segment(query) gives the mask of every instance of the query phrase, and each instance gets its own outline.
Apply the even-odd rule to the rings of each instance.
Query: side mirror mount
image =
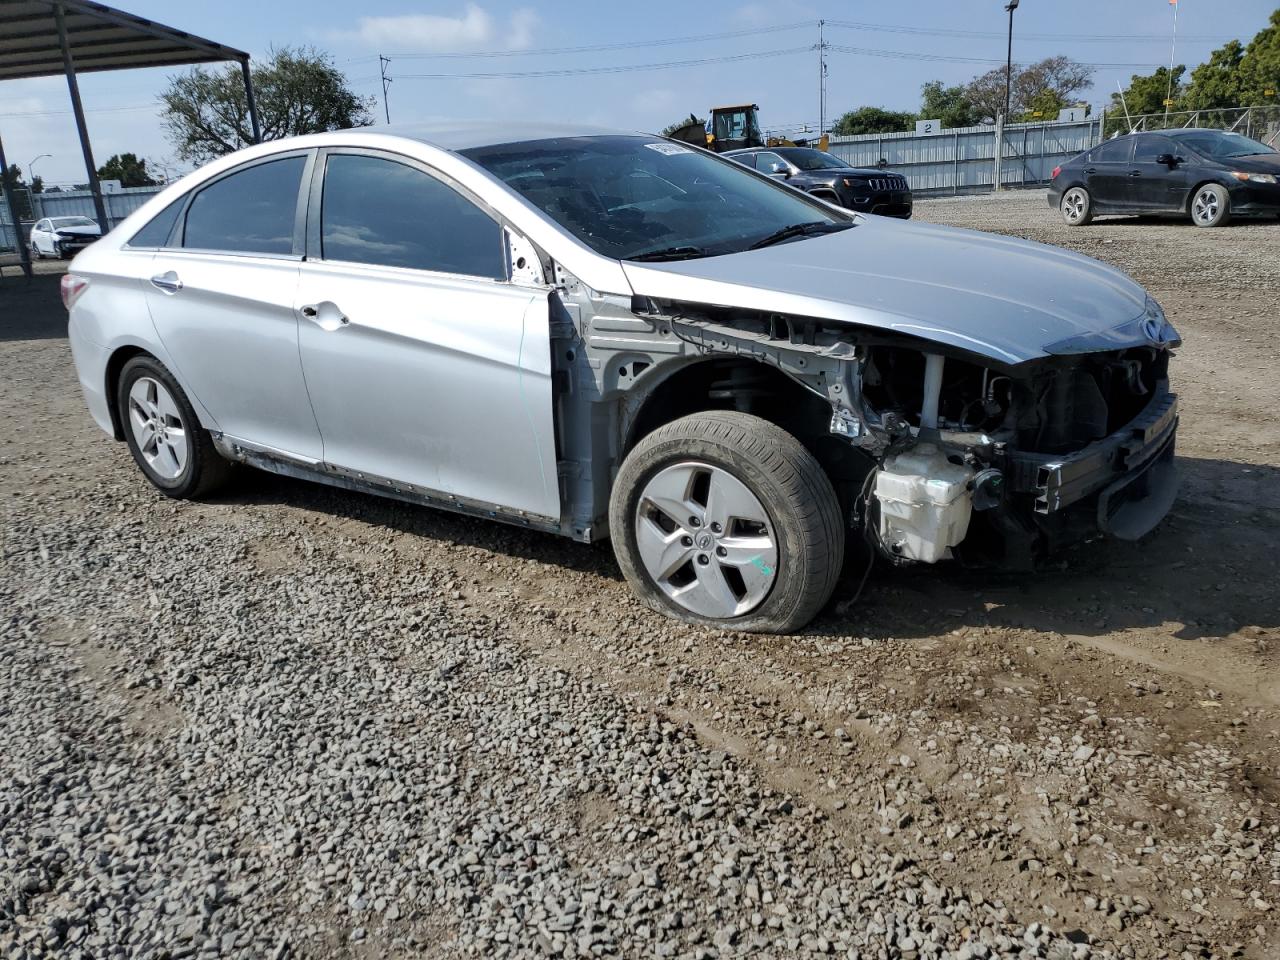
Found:
[[[1162,153],[1156,157],[1156,162],[1167,166],[1171,168],[1176,166],[1178,163],[1183,162],[1183,158],[1167,153]]]
[[[770,171],[771,175],[780,175],[785,178],[789,178],[791,174],[790,169],[786,163],[774,161],[770,166]]]

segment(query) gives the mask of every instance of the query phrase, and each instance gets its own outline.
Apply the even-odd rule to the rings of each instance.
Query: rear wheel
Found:
[[[1230,198],[1226,189],[1219,185],[1210,183],[1202,185],[1196,190],[1191,202],[1190,210],[1193,223],[1200,227],[1214,227],[1226,225],[1230,219]]]
[[[151,483],[167,496],[183,499],[200,497],[215,490],[230,474],[232,465],[218,454],[207,431],[202,428],[187,397],[168,370],[154,357],[140,355],[129,360],[122,369],[117,388],[117,401],[127,443],[137,464]]]
[[[1066,224],[1070,226],[1084,226],[1091,222],[1093,215],[1091,197],[1087,190],[1082,187],[1074,187],[1069,189],[1064,193],[1060,202],[1060,210]]]
[[[641,440],[622,463],[610,500],[610,530],[619,564],[636,593],[654,609],[686,622],[746,631],[788,634],[804,627],[829,599],[840,571],[844,550],[844,533],[837,496],[819,463],[792,435],[766,420],[738,412],[720,411],[690,415],[663,426]]]

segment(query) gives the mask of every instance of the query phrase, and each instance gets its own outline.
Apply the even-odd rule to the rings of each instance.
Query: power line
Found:
[[[867,31],[932,36],[1001,39],[1006,35],[1002,32],[980,31],[921,27],[915,26],[877,24],[853,21],[826,20],[828,26]],[[1106,35],[1086,34],[1031,33],[1018,33],[1018,40],[1053,41],[1066,43],[1095,42],[1118,43],[1145,42],[1167,42],[1167,36],[1159,34]],[[1205,42],[1220,42],[1236,38],[1228,36],[1199,35],[1183,38]]]
[[[70,114],[72,110],[56,110],[54,111],[37,111],[0,114],[4,119],[17,118],[26,118],[60,116]],[[142,110],[156,110],[156,104],[137,105],[86,109],[87,114],[109,113]]]
[[[968,57],[878,49],[831,44],[827,48],[837,52],[882,58],[938,62],[986,64],[1005,65],[1005,58],[988,58]],[[1133,68],[1156,67],[1161,65],[1148,62],[1115,62],[1111,63],[1084,63],[1083,66],[1098,68]]]
[[[812,52],[812,45],[732,55],[655,63],[571,68],[530,71],[503,71],[456,73],[425,73],[397,74],[395,79],[491,79],[552,77],[607,74],[668,69],[732,62],[737,62]]]
[[[397,59],[451,59],[504,58],[526,56],[559,55],[665,46],[771,34],[800,29],[811,29],[817,22],[810,20],[779,25],[700,35],[649,40],[626,41],[568,47],[483,51],[404,54],[391,54]]]

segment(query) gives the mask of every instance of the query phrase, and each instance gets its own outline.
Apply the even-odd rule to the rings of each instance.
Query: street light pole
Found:
[[[1013,14],[1019,5],[1020,0],[1009,0],[1005,8],[1009,15],[1008,30],[1007,64],[1006,69],[1006,92],[1004,108],[1004,113],[1007,119],[1010,110],[1011,94],[1012,59],[1012,44]]]
[[[27,170],[32,186],[34,183],[35,175],[34,172],[34,164],[39,160],[45,158],[52,158],[51,154],[46,153],[37,156],[29,162]]]

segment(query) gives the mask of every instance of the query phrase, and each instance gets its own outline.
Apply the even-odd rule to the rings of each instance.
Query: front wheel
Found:
[[[196,498],[211,492],[224,483],[233,466],[218,454],[207,431],[202,428],[186,395],[166,367],[153,357],[141,355],[129,360],[122,369],[117,389],[117,402],[128,446],[137,464],[151,483],[167,496],[183,499]]]
[[[1205,184],[1197,189],[1191,203],[1191,215],[1194,225],[1201,227],[1214,227],[1226,225],[1230,218],[1230,198],[1226,189],[1217,184]]]
[[[1093,215],[1091,197],[1087,190],[1082,187],[1072,187],[1063,194],[1060,204],[1060,210],[1064,220],[1068,226],[1084,226],[1091,222]]]
[[[40,251],[38,246],[33,240],[30,245],[31,260],[40,260],[44,258],[44,256]]]
[[[619,566],[638,596],[656,610],[690,623],[751,632],[791,633],[807,625],[831,597],[844,555],[844,531],[837,497],[822,467],[795,437],[768,421],[739,412],[717,411],[691,415],[667,424],[642,439],[623,461],[610,498],[610,529]]]

